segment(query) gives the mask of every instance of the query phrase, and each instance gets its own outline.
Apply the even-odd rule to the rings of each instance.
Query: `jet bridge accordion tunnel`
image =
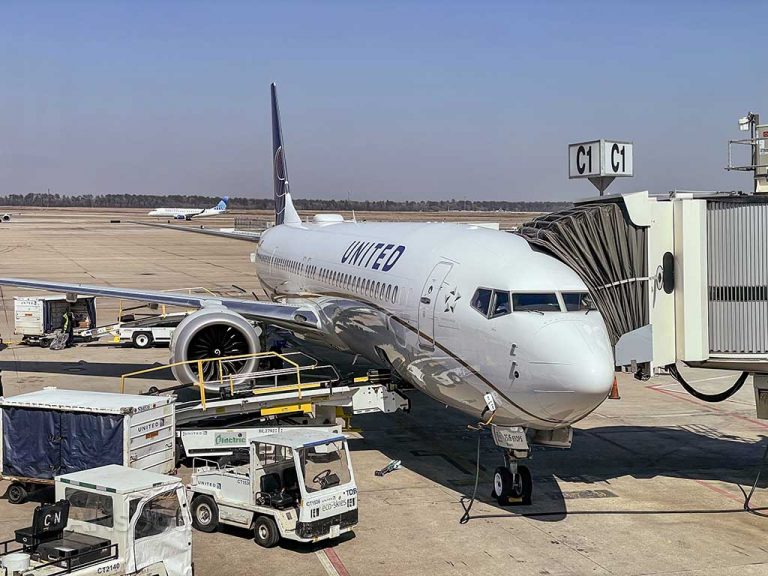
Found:
[[[668,196],[650,196],[647,191],[585,200],[567,210],[546,215],[522,226],[518,232],[535,248],[555,256],[576,271],[585,282],[605,322],[614,350],[616,366],[634,371],[640,379],[664,370],[678,379],[688,391],[704,400],[720,401],[739,389],[749,373],[753,374],[759,418],[768,418],[768,195],[672,193]],[[729,390],[715,395],[701,394],[688,385],[675,367],[679,361],[696,368],[728,369],[743,373]]]

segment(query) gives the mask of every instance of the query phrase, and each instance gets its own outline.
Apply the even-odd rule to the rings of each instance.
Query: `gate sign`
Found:
[[[598,140],[589,142],[578,143],[569,145],[569,178],[624,177],[633,176],[633,143],[625,142]]]

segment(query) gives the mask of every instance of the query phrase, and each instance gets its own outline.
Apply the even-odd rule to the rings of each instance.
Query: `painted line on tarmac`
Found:
[[[333,548],[328,547],[317,551],[315,553],[329,576],[350,576],[349,573],[341,560]]]
[[[709,484],[703,480],[695,479],[691,479],[696,483],[714,492],[740,503],[744,503],[744,499],[735,494],[733,494],[725,490]]]
[[[673,397],[682,400],[692,403],[702,408],[719,413],[725,416],[729,416],[740,420],[745,421],[762,428],[768,428],[768,423],[741,415],[715,407],[715,406],[701,402],[691,397],[685,392],[677,392],[663,388],[664,385],[651,385],[646,388],[652,390],[653,390]]]

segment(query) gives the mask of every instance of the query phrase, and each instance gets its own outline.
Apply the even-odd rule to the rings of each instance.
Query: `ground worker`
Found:
[[[70,347],[73,345],[74,329],[74,315],[68,307],[63,316],[63,330],[68,336],[66,343],[66,347]]]

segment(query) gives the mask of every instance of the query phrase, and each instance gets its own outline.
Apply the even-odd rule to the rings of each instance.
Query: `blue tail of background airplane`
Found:
[[[229,197],[225,196],[219,202],[215,207],[215,209],[220,210],[226,210],[229,201]]]

